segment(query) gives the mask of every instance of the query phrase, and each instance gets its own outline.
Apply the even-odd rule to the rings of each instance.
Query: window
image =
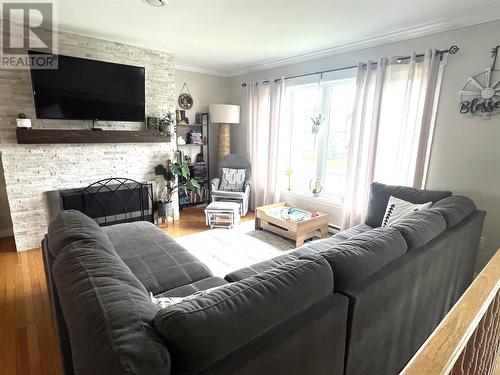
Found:
[[[279,139],[288,146],[288,153],[285,165],[293,170],[291,181],[291,187],[293,191],[311,194],[311,187],[314,183],[314,179],[318,179],[321,183],[322,187],[321,195],[327,199],[341,202],[345,189],[347,165],[347,158],[353,103],[355,91],[355,70],[336,73],[336,77],[315,82],[288,84],[286,89],[285,112],[285,122],[290,127],[288,136]],[[312,131],[313,124],[311,119],[321,114],[325,119],[316,135]]]

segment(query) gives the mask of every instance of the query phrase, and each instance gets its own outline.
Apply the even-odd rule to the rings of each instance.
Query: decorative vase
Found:
[[[319,178],[313,178],[310,180],[309,187],[310,189],[314,196],[314,197],[318,197],[322,190],[322,186],[321,181]]]
[[[17,127],[20,128],[31,128],[31,120],[29,119],[18,119],[20,118],[16,119]]]

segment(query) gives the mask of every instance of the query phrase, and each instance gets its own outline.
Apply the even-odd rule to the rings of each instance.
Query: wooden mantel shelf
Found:
[[[139,131],[113,130],[98,130],[76,129],[35,129],[17,128],[17,136],[18,144],[63,144],[86,143],[155,143],[170,142],[170,137],[165,133],[158,131],[147,131],[143,130]]]

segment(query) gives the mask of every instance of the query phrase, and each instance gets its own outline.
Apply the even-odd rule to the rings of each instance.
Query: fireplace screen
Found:
[[[153,191],[153,187],[151,183],[141,183],[130,179],[122,178],[111,178],[96,182],[82,189],[73,189],[60,192],[60,202],[63,210],[75,209],[82,212],[96,221],[99,225],[104,226],[113,224],[137,221],[147,221],[154,222]]]

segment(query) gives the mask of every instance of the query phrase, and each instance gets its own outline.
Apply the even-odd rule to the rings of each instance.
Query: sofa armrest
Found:
[[[253,341],[333,294],[333,273],[327,262],[318,256],[294,261],[260,274],[232,284],[226,285],[193,299],[163,309],[155,316],[154,323],[156,328],[164,338],[171,353],[175,353],[175,368],[172,373],[197,373],[202,372],[215,363],[237,350],[247,346]]]
[[[220,185],[220,178],[213,178],[210,182],[210,187],[212,191],[217,190],[219,190],[218,189]]]

